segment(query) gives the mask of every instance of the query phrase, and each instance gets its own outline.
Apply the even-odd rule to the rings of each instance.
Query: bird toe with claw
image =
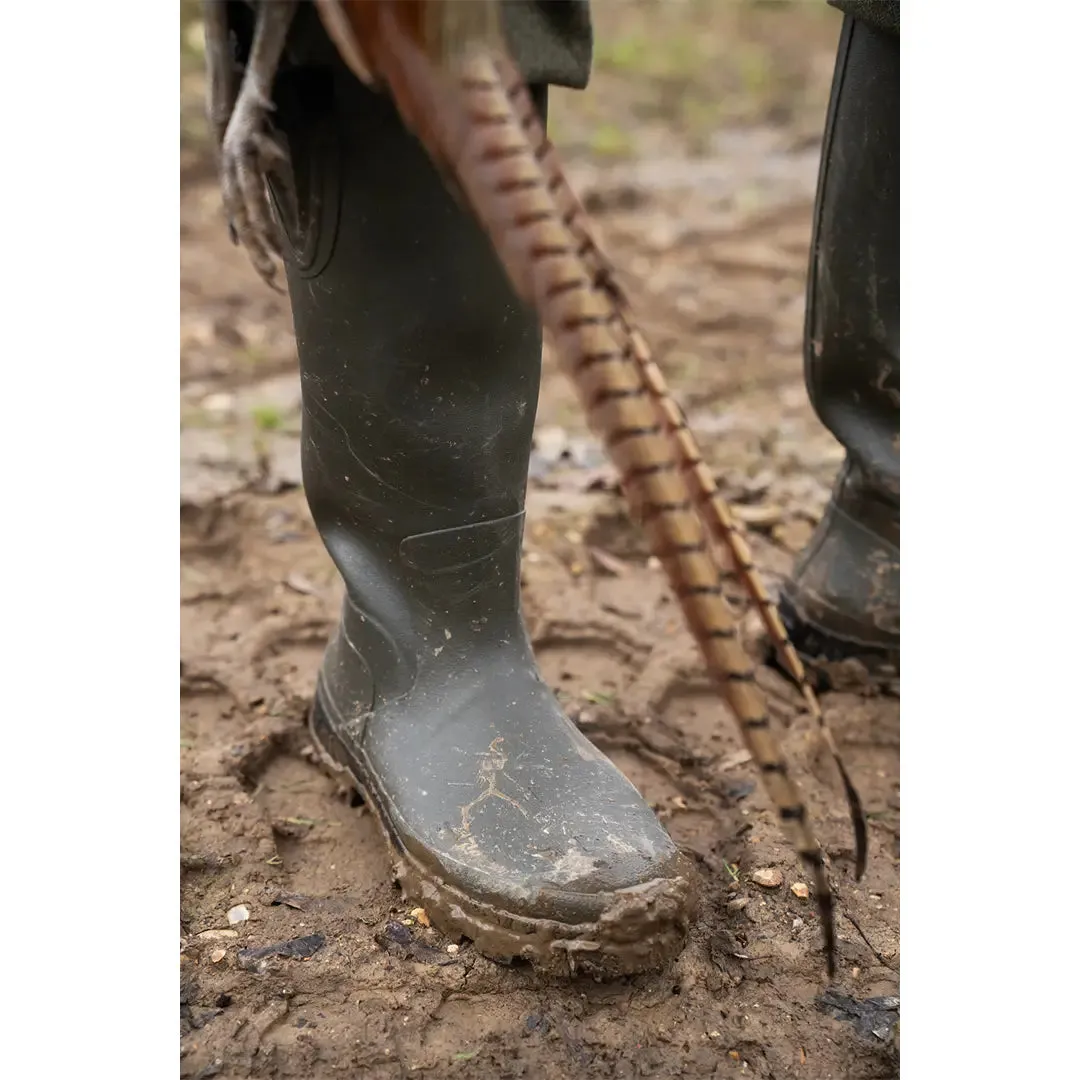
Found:
[[[266,176],[285,161],[285,152],[268,133],[269,102],[242,94],[228,125],[223,142],[221,157],[221,181],[223,197],[232,235],[244,246],[261,277],[272,287],[277,288],[275,257],[280,257],[281,249],[266,187]]]

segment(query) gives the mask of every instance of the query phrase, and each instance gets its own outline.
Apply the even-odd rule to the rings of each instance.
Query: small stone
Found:
[[[289,588],[301,595],[317,596],[319,589],[306,576],[296,570],[288,574],[284,580],[284,584]]]
[[[809,899],[809,888],[807,884],[801,882],[797,882],[791,885],[791,892],[798,898],[804,900]]]
[[[425,910],[420,907],[410,910],[410,916],[420,925],[424,927],[431,927],[430,920]]]
[[[774,868],[765,868],[754,871],[751,876],[751,880],[755,883],[766,888],[774,888],[779,887],[782,883],[782,875],[780,871]]]
[[[446,946],[446,952],[451,955],[456,955],[459,951],[459,945],[452,943]]]
[[[739,897],[728,902],[726,906],[728,911],[733,912],[737,912],[743,910],[749,903],[749,897]]]
[[[248,909],[244,904],[233,906],[227,913],[227,920],[232,927],[246,921],[250,918],[250,913]]]
[[[220,416],[232,411],[235,404],[235,399],[233,395],[228,393],[213,393],[202,399],[201,406],[206,412]]]
[[[739,506],[735,512],[737,517],[745,525],[752,528],[771,528],[784,520],[784,511],[781,507],[773,505],[756,505],[754,506]]]
[[[204,941],[226,940],[238,938],[237,931],[229,929],[209,929],[196,935],[199,940]]]
[[[223,948],[217,948],[210,952],[209,957],[212,963],[216,964],[221,962],[227,954],[227,950]]]

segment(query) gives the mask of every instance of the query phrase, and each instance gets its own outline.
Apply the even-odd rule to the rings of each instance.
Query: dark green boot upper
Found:
[[[399,879],[442,929],[468,935],[493,958],[523,956],[552,971],[615,974],[659,967],[681,949],[693,907],[682,856],[633,786],[566,718],[537,670],[520,609],[519,577],[525,486],[539,382],[541,337],[535,319],[520,306],[481,231],[462,213],[390,104],[338,67],[294,72],[279,86],[277,119],[288,139],[298,198],[278,200],[293,246],[287,268],[302,375],[304,483],[314,520],[347,586],[347,600],[318,681],[312,728],[322,751],[365,789],[397,854]]]
[[[809,659],[859,659],[874,673],[892,674],[899,670],[899,430],[900,408],[899,271],[899,39],[893,34],[848,14],[841,35],[822,153],[809,272],[805,342],[805,373],[811,400],[819,417],[847,450],[847,458],[822,521],[781,592],[780,608],[796,648]]]

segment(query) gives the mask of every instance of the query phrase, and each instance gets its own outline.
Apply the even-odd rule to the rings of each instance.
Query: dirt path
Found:
[[[579,725],[632,779],[697,863],[704,886],[703,912],[685,952],[668,974],[612,984],[543,982],[526,967],[501,968],[416,923],[391,880],[389,859],[373,815],[314,766],[303,725],[308,695],[342,593],[299,490],[296,353],[286,304],[263,288],[222,232],[216,191],[192,169],[182,196],[182,669],[181,673],[182,1075],[188,1077],[609,1076],[886,1077],[896,1075],[890,1002],[899,985],[899,702],[851,693],[828,694],[824,704],[871,814],[871,862],[866,880],[856,887],[844,799],[829,768],[808,759],[809,727],[783,681],[766,677],[830,858],[840,894],[840,999],[823,1003],[820,937],[814,907],[790,890],[802,879],[724,709],[702,681],[695,651],[661,582],[611,491],[611,473],[583,429],[569,389],[553,372],[543,382],[524,565],[526,605],[541,667]],[[654,52],[669,66],[643,85],[631,77],[653,4],[602,8],[598,75],[588,95],[556,97],[556,129],[645,323],[728,497],[744,509],[763,569],[776,582],[820,515],[840,454],[809,409],[801,377],[802,294],[820,123],[837,23],[803,11],[700,27],[703,6],[686,2]],[[724,112],[696,113],[690,103],[718,100],[733,69],[757,86],[762,53],[771,60],[762,94],[731,91]],[[766,866],[781,871],[782,886],[764,890],[749,879]],[[294,940],[293,955],[254,956],[248,951]],[[227,913],[241,904],[249,917],[231,926]]]

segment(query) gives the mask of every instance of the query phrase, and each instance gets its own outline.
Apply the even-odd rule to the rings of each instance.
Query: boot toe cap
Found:
[[[480,952],[495,959],[522,957],[555,974],[586,972],[607,977],[663,968],[682,949],[697,904],[691,867],[630,781],[564,717],[546,687],[536,684],[535,701],[516,696],[517,706],[498,725],[470,721],[429,729],[421,740],[404,720],[384,714],[368,728],[357,756],[358,780],[368,793],[399,857],[397,871],[405,893],[422,903],[439,929],[472,938]]]

